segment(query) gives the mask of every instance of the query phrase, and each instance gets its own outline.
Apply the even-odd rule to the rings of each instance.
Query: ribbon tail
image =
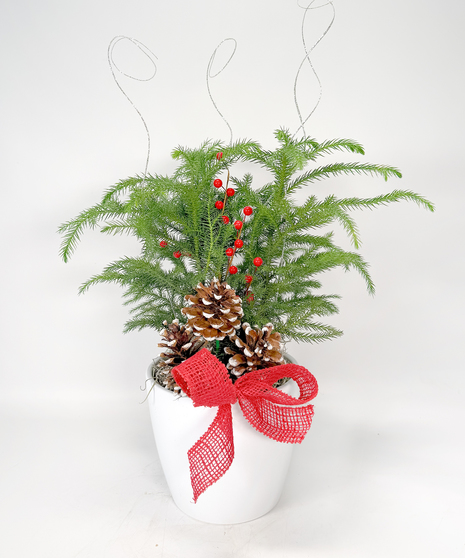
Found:
[[[233,437],[231,404],[224,404],[219,406],[218,411],[212,423],[208,429],[188,452],[188,456],[190,468],[191,483],[193,490],[194,502],[196,502],[201,494],[210,486],[219,480],[227,471],[231,465],[234,458],[234,448]]]
[[[239,403],[244,416],[251,425],[260,432],[275,441],[294,444],[302,442],[311,426],[314,410],[313,405],[300,406],[296,407],[291,406],[277,405],[262,398],[248,399],[244,397],[238,397]]]

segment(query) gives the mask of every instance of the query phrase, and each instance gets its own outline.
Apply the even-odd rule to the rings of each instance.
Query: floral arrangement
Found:
[[[258,431],[278,442],[301,443],[314,417],[311,402],[318,390],[315,378],[304,367],[284,362],[283,341],[318,342],[339,336],[343,333],[319,319],[337,312],[336,294],[321,294],[320,274],[336,267],[358,270],[371,293],[375,289],[365,261],[358,253],[344,250],[334,243],[333,233],[320,231],[337,221],[343,226],[356,249],[359,245],[358,229],[349,211],[408,200],[433,211],[432,203],[414,192],[399,190],[367,199],[327,197],[320,201],[311,191],[303,203],[297,204],[295,193],[319,180],[343,174],[371,174],[388,178],[402,176],[395,167],[365,163],[332,163],[316,166],[317,158],[339,151],[364,155],[363,147],[353,140],[337,139],[320,143],[307,137],[296,139],[285,130],[276,131],[277,149],[265,150],[256,142],[246,141],[227,146],[217,142],[206,142],[198,149],[177,148],[172,155],[180,164],[172,176],[148,175],[125,179],[106,191],[101,202],[59,227],[64,238],[60,253],[67,262],[85,228],[100,225],[103,234],[134,234],[142,246],[140,257],[125,257],[112,263],[81,286],[81,292],[98,283],[120,283],[131,314],[124,331],[149,327],[160,331],[162,352],[152,371],[155,381],[169,390],[188,395],[195,406],[219,407],[214,421],[188,453],[194,501],[229,469],[234,457],[231,405],[237,401],[246,419]],[[255,164],[269,172],[270,181],[255,186],[251,172],[239,177],[232,172],[237,162]],[[300,390],[299,399],[281,392],[277,387],[286,377],[295,380]]]
[[[337,294],[321,293],[323,272],[339,267],[356,270],[362,277],[370,294],[375,291],[367,264],[358,252],[345,250],[335,244],[331,225],[340,224],[357,250],[360,244],[358,229],[350,212],[407,200],[433,211],[433,204],[415,192],[399,190],[369,198],[327,196],[320,200],[311,189],[313,183],[340,175],[373,175],[387,179],[402,177],[396,167],[362,162],[319,163],[322,157],[342,152],[364,156],[364,148],[352,139],[337,139],[320,142],[307,136],[304,125],[319,103],[304,120],[297,99],[296,88],[303,65],[308,62],[321,87],[309,55],[331,27],[335,14],[332,2],[316,7],[311,1],[303,10],[301,33],[305,54],[294,80],[294,98],[301,126],[293,136],[285,128],[275,131],[276,147],[270,151],[254,141],[233,141],[232,129],[218,109],[208,83],[227,67],[238,46],[234,38],[224,39],[213,52],[207,68],[206,85],[213,106],[230,129],[230,143],[206,141],[197,149],[179,147],[171,153],[179,165],[171,176],[147,174],[150,151],[150,136],[145,120],[118,81],[115,72],[138,79],[121,71],[113,59],[113,46],[127,39],[153,63],[153,77],[157,72],[156,56],[138,40],[122,36],[114,37],[108,48],[108,61],[116,85],[135,108],[147,131],[148,149],[145,174],[120,181],[105,192],[101,201],[58,228],[63,237],[61,256],[67,263],[86,227],[99,227],[104,234],[133,234],[142,245],[139,257],[125,257],[113,262],[82,285],[81,292],[98,283],[118,283],[124,290],[125,304],[130,305],[130,317],[125,326],[125,332],[149,327],[159,331],[161,352],[152,369],[151,403],[156,400],[152,390],[156,383],[170,391],[187,395],[194,406],[217,407],[217,414],[207,430],[187,452],[194,501],[229,470],[234,458],[232,406],[238,403],[244,417],[255,430],[274,441],[293,444],[302,442],[312,424],[313,400],[319,391],[315,377],[305,368],[287,360],[283,349],[287,341],[314,343],[338,337],[343,332],[321,320],[337,311]],[[329,5],[333,16],[322,36],[308,49],[304,31],[308,11]],[[170,402],[154,423],[154,434],[177,400],[167,391],[158,390],[159,396]],[[218,49],[234,49],[222,68],[211,71]],[[299,397],[293,397],[278,387],[290,378],[299,388]],[[167,444],[170,455],[178,455],[179,437]],[[253,478],[257,481],[263,476],[255,458]],[[249,171],[238,175],[237,163],[245,164]],[[160,406],[150,404],[153,422]],[[259,179],[252,177],[257,166],[260,170]],[[180,508],[185,510],[185,499],[180,499]],[[247,513],[240,520],[250,519]]]

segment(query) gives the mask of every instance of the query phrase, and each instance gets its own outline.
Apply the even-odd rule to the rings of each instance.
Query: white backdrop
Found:
[[[460,2],[337,0],[335,25],[311,55],[324,89],[321,104],[307,125],[307,132],[318,140],[347,136],[363,142],[367,161],[398,166],[404,174],[402,181],[342,177],[314,187],[317,194],[372,196],[400,187],[423,194],[437,204],[435,215],[407,203],[357,215],[363,242],[361,253],[370,263],[378,294],[368,297],[362,280],[354,273],[333,272],[322,279],[326,291],[341,294],[340,312],[330,322],[346,331],[341,339],[316,346],[292,345],[291,352],[315,374],[321,386],[311,440],[298,449],[286,495],[272,518],[219,532],[177,515],[169,500],[150,438],[147,410],[138,404],[144,369],[158,353],[156,332],[121,334],[127,315],[117,286],[99,286],[78,297],[77,286],[112,260],[139,252],[134,240],[88,232],[68,265],[59,260],[57,226],[98,201],[104,189],[120,179],[144,172],[147,139],[140,119],[113,82],[105,52],[112,37],[125,34],[142,42],[158,57],[158,74],[148,83],[118,79],[146,119],[153,140],[149,172],[166,173],[175,168],[169,154],[178,144],[194,146],[209,138],[229,140],[227,128],[210,103],[205,84],[206,65],[215,47],[228,36],[238,40],[237,53],[225,71],[211,83],[217,104],[233,128],[235,138],[251,138],[273,147],[273,130],[284,125],[294,131],[299,124],[293,102],[293,79],[304,54],[300,37],[301,10],[292,0],[218,2],[110,1],[3,0],[0,17],[2,70],[0,146],[2,161],[0,392],[6,496],[1,502],[9,556],[76,556],[242,556],[464,556],[465,540],[459,529],[464,520],[463,368],[463,205],[465,200],[462,173],[464,115],[463,104],[464,7]],[[115,47],[115,58],[125,71],[147,75],[147,63],[127,41]],[[322,33],[332,14],[327,7],[309,13],[306,35],[309,44]],[[308,114],[319,92],[307,67],[299,90],[302,112]],[[161,488],[151,503],[141,504],[135,495],[158,474]],[[274,534],[273,520],[285,526],[285,534],[269,545],[258,533]],[[104,449],[110,437],[124,474],[114,473],[114,456]],[[127,497],[106,501],[111,486],[118,486]],[[154,509],[161,509],[157,520],[165,525],[163,535],[153,525]],[[136,446],[134,462],[127,463],[127,444]],[[137,520],[130,528],[124,520],[131,509]],[[63,469],[76,472],[77,478],[58,475]],[[35,476],[24,485],[34,461]],[[98,491],[109,482],[105,498]],[[62,426],[68,420],[74,435]],[[107,515],[99,512],[104,499]]]

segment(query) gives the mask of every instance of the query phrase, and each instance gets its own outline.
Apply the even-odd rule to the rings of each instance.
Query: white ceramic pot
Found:
[[[253,520],[269,512],[278,503],[288,471],[294,446],[290,444],[277,442],[256,431],[244,417],[238,403],[232,404],[233,429],[235,452],[234,460],[228,471],[199,497],[197,503],[193,503],[193,493],[191,484],[187,452],[206,431],[214,419],[218,408],[194,407],[191,399],[185,396],[177,396],[155,383],[152,377],[152,364],[147,372],[147,389],[151,389],[148,401],[157,449],[166,480],[175,504],[185,513],[195,519],[209,523],[222,524],[234,524]],[[280,389],[298,398],[298,386],[291,381]],[[286,354],[286,359],[295,364],[294,360]]]

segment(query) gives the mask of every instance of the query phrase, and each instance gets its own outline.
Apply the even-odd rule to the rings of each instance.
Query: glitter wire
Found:
[[[116,69],[119,73],[131,79],[144,82],[152,80],[155,76],[157,72],[157,66],[155,60],[158,60],[155,54],[151,50],[138,40],[125,36],[116,36],[109,43],[107,54],[109,66],[115,83],[122,93],[132,106],[139,116],[144,126],[147,136],[147,155],[144,173],[146,177],[150,158],[151,144],[151,140],[149,130],[146,121],[139,110],[121,86],[117,78],[114,70]],[[116,64],[113,57],[113,48],[122,40],[128,40],[140,50],[150,61],[153,67],[153,72],[148,78],[138,78],[130,74],[123,72]]]
[[[217,46],[212,55],[207,66],[206,79],[206,83],[209,96],[212,103],[214,107],[220,116],[226,124],[230,132],[230,145],[232,144],[233,134],[232,128],[229,123],[220,111],[215,101],[211,92],[210,85],[210,80],[216,77],[223,72],[233,57],[235,53],[237,46],[237,41],[233,38],[227,38],[220,42]],[[211,71],[213,63],[215,59],[216,54],[219,48],[228,41],[232,41],[234,43],[234,47],[233,51],[230,56],[226,62],[216,73],[212,75]]]
[[[302,6],[298,1],[298,6],[304,10],[304,14],[302,20],[301,31],[301,35],[303,46],[304,46],[305,56],[300,65],[297,72],[294,83],[294,100],[300,123],[300,125],[294,134],[294,136],[302,129],[305,138],[306,137],[305,124],[313,114],[317,108],[321,100],[322,94],[322,87],[321,82],[310,58],[310,54],[314,49],[326,35],[332,26],[335,18],[335,9],[332,1],[330,0],[324,4],[317,6],[313,6],[316,0],[312,0],[306,7]],[[317,80],[319,89],[319,95],[315,105],[307,117],[303,120],[299,104],[297,98],[297,85],[302,67],[307,60],[312,71]],[[307,14],[310,9],[318,9],[330,5],[332,9],[332,18],[325,30],[313,45],[308,49],[306,44],[304,31],[306,18]]]

